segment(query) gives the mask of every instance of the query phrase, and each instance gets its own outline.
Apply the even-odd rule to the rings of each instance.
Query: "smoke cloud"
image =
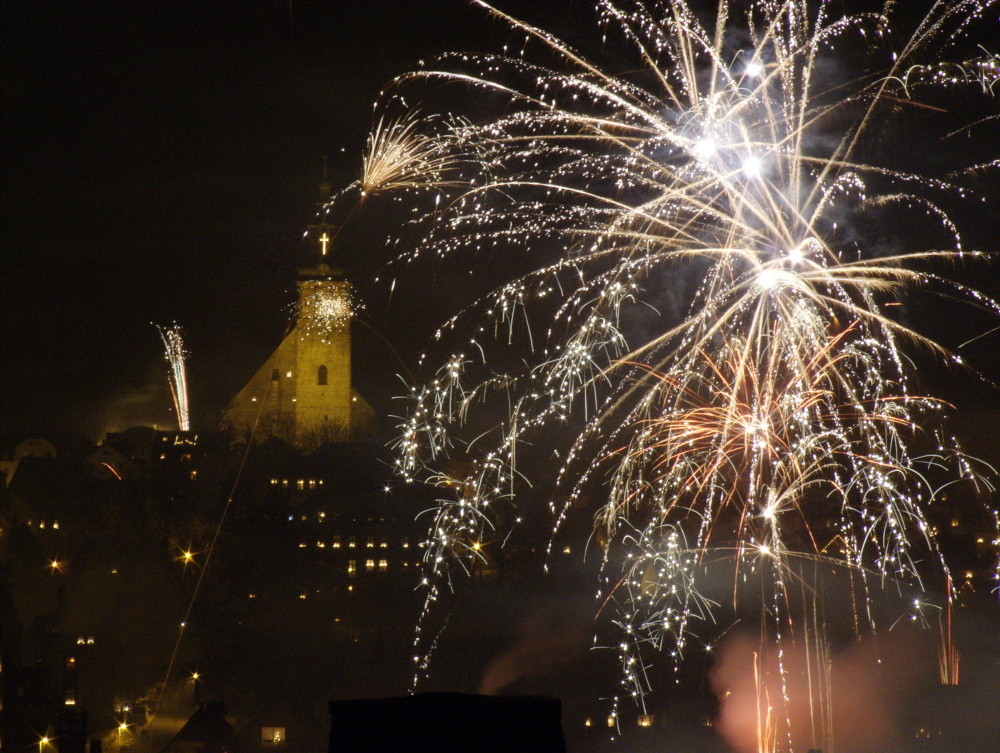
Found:
[[[929,637],[899,634],[865,639],[828,656],[826,677],[817,668],[814,654],[810,663],[801,642],[779,647],[747,635],[734,636],[723,645],[710,679],[720,705],[716,728],[738,753],[757,753],[759,740],[758,707],[764,717],[769,706],[780,748],[790,736],[793,750],[825,749],[849,750],[855,753],[902,753],[910,749],[903,740],[913,735],[901,723],[907,698],[927,686],[935,655]],[[828,723],[824,723],[820,694],[825,692]]]
[[[485,695],[495,694],[520,680],[538,677],[558,666],[572,662],[586,650],[590,620],[576,616],[568,618],[565,613],[550,612],[534,612],[520,624],[516,639],[500,656],[490,662],[483,675],[478,692]]]

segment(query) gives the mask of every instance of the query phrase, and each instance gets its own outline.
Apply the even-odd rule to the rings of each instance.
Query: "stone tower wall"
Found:
[[[350,284],[343,280],[313,280],[299,281],[300,317],[296,331],[297,341],[296,346],[297,400],[295,410],[298,436],[303,440],[309,441],[311,435],[318,435],[323,439],[338,435],[346,436],[351,431],[352,417],[350,308]],[[325,371],[325,384],[321,383],[321,369]]]

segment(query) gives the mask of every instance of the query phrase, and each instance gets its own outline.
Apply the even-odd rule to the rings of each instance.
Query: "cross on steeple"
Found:
[[[331,240],[328,234],[324,231],[319,240],[321,244],[321,255],[325,257],[327,250],[327,245]]]

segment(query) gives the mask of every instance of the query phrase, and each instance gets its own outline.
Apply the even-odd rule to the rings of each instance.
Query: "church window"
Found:
[[[328,373],[326,365],[320,365],[318,371],[318,379],[317,381],[318,385],[324,385],[324,386],[328,384]]]
[[[303,479],[299,479],[296,484],[297,488],[297,489],[302,490],[305,488],[305,482]]]
[[[366,559],[365,566],[366,570],[370,571],[374,570],[375,566],[375,559]]]
[[[280,375],[279,370],[276,368],[272,370],[271,381],[279,381],[280,377]]]
[[[353,577],[357,573],[356,560],[348,560],[348,564],[347,571],[348,575]]]
[[[380,559],[378,565],[379,571],[384,572],[388,569],[388,563],[386,559]]]

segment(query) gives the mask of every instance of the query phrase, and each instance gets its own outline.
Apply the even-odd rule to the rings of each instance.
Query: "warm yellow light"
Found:
[[[182,555],[185,562],[189,562],[192,561],[193,557],[193,553],[191,551],[185,550]]]
[[[197,672],[193,672],[191,676],[192,680],[197,680],[200,678],[200,674]]]

